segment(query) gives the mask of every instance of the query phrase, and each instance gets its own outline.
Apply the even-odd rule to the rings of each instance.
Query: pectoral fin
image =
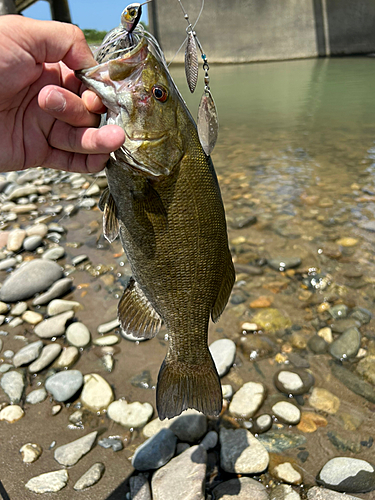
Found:
[[[232,260],[230,254],[228,254],[228,258],[220,289],[211,312],[211,317],[213,322],[217,322],[225,307],[227,303],[232,289],[235,281],[235,272]]]
[[[125,333],[131,334],[136,337],[145,338],[152,338],[157,334],[161,327],[162,321],[159,315],[154,309],[138,285],[132,277],[118,305],[118,317],[122,328]]]
[[[117,217],[117,209],[113,198],[108,188],[103,192],[99,202],[99,207],[103,212],[103,233],[106,239],[111,243],[115,240],[119,233],[119,223]]]

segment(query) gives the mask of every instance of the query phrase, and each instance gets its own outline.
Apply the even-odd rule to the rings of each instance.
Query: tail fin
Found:
[[[156,393],[156,398],[157,408],[160,420],[177,416],[183,411],[189,408],[193,408],[203,413],[208,416],[219,416],[222,406],[222,392],[220,380],[213,361],[208,350],[207,362],[199,364],[199,365],[165,359],[160,369]]]

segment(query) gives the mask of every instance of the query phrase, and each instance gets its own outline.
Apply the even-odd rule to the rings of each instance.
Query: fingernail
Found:
[[[61,93],[56,90],[51,90],[46,99],[46,108],[52,111],[56,111],[60,112],[64,110],[66,106],[66,102],[65,98]]]

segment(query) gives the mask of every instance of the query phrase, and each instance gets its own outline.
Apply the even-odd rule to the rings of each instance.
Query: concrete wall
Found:
[[[351,54],[375,52],[375,0],[205,0],[204,10],[196,27],[196,31],[210,62],[242,62],[290,59],[330,55]],[[187,24],[177,0],[154,0],[148,4],[150,28],[158,38],[168,60],[172,58],[184,39]],[[193,24],[201,8],[202,0],[181,0]],[[175,61],[183,62],[184,48]]]

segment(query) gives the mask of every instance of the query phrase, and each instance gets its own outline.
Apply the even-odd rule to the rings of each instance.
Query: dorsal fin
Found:
[[[152,338],[157,334],[161,327],[162,321],[159,315],[154,309],[138,285],[132,277],[118,305],[118,317],[122,328],[125,333],[129,334],[129,333],[136,337],[145,338]]]
[[[217,322],[225,307],[229,299],[235,280],[235,272],[231,256],[228,251],[228,256],[226,266],[221,285],[220,289],[211,312],[211,317],[213,322]]]
[[[106,239],[111,243],[116,239],[119,233],[119,223],[117,217],[117,209],[113,198],[108,188],[106,188],[103,192],[101,197],[99,201],[99,207],[102,212],[103,210],[103,233]]]

